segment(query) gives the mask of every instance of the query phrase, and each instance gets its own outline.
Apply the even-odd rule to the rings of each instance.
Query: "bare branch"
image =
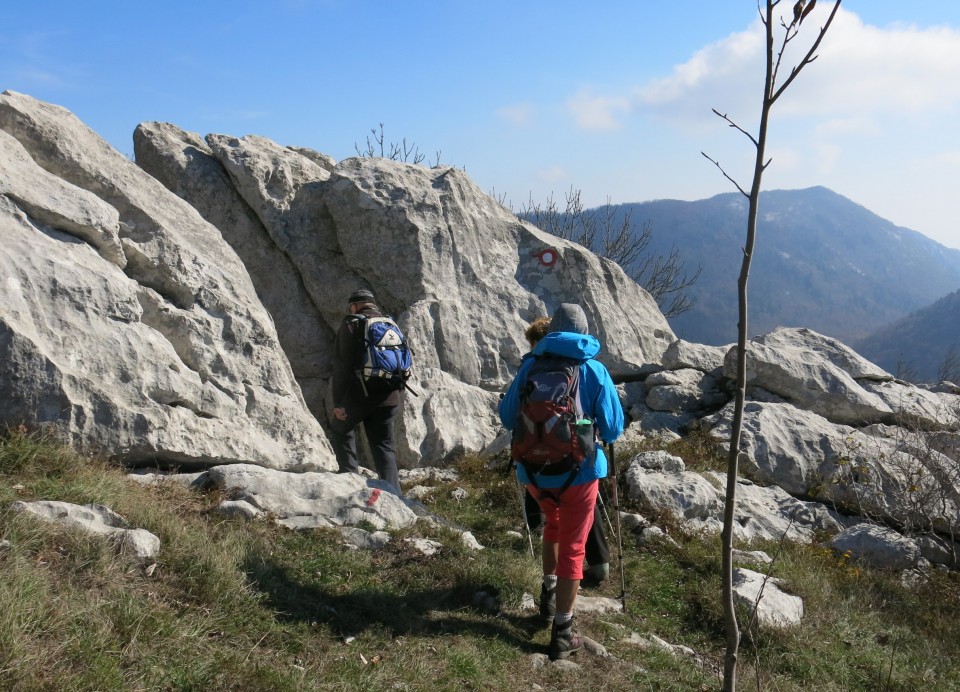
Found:
[[[836,2],[833,7],[829,16],[823,27],[821,28],[817,38],[800,63],[792,70],[789,78],[778,88],[774,92],[770,98],[770,104],[773,104],[796,77],[802,69],[816,59],[815,53],[836,15],[841,4],[840,2]]]
[[[407,138],[403,138],[400,142],[386,142],[384,125],[381,121],[378,128],[372,128],[366,139],[366,147],[362,148],[355,143],[354,147],[359,157],[382,158],[419,165],[423,164],[426,157],[413,142],[408,142]],[[434,167],[440,166],[440,151],[438,149]]]
[[[750,196],[723,168],[719,163],[719,162],[713,159],[702,151],[701,154],[715,165],[723,175],[726,178],[745,196],[749,198]]]
[[[719,117],[727,122],[729,126],[737,130],[750,139],[754,146],[758,146],[758,142],[751,133],[748,132],[737,124],[725,114],[720,113],[715,109],[711,110]]]

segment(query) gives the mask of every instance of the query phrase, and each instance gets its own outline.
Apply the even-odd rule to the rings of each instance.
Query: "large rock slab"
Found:
[[[292,473],[246,464],[234,464],[215,467],[206,472],[206,485],[223,490],[230,501],[243,501],[263,512],[268,512],[290,528],[307,528],[317,526],[354,526],[367,521],[377,529],[407,527],[416,522],[417,516],[400,497],[389,490],[390,486],[380,481],[364,479],[361,475],[317,472]]]
[[[751,341],[747,347],[746,369],[748,386],[758,387],[784,398],[800,408],[817,413],[833,423],[859,425],[893,421],[893,409],[878,395],[866,390],[857,381],[861,379],[873,381],[893,380],[891,376],[859,356],[840,342],[807,329],[782,328]],[[728,350],[724,365],[724,376],[736,379],[736,361],[737,347]]]
[[[333,453],[316,419],[310,415],[266,309],[260,304],[243,263],[214,227],[65,110],[14,92],[0,94],[0,165],[4,180],[0,209],[0,423],[41,425],[69,442],[136,464],[166,462],[207,465],[247,461],[277,468],[334,468]]]
[[[138,164],[162,182],[165,187],[194,206],[203,218],[218,228],[244,264],[264,306],[273,317],[279,340],[307,403],[318,418],[326,416],[322,404],[330,373],[330,352],[320,346],[331,343],[333,332],[314,303],[294,262],[271,237],[268,228],[275,228],[276,224],[264,225],[273,220],[266,209],[252,207],[234,184],[234,179],[217,154],[200,136],[166,123],[141,123],[134,132],[134,148]],[[330,176],[326,171],[292,151],[276,147],[279,151],[269,160],[271,169],[281,170],[285,181],[296,180],[300,187],[314,180],[324,180]],[[305,253],[317,248],[299,248]]]
[[[625,473],[630,495],[650,511],[669,513],[691,530],[722,531],[725,502],[725,475],[714,472],[702,474],[685,470],[667,455],[661,455],[658,468],[654,467],[655,453],[646,453],[633,459]],[[835,534],[844,527],[844,519],[823,504],[796,499],[777,486],[761,487],[746,479],[739,479],[737,489],[737,505],[735,511],[734,534],[737,539],[747,541],[755,539],[809,541],[819,533]]]
[[[898,426],[874,425],[862,429],[831,423],[820,416],[787,403],[747,402],[744,408],[739,460],[744,475],[764,483],[777,485],[793,495],[829,503],[850,514],[871,517],[909,528],[933,528],[947,535],[960,527],[960,490],[958,486],[958,462],[940,449],[951,451],[950,438]],[[725,448],[729,446],[733,407],[729,404],[720,414],[711,432]]]
[[[397,318],[415,352],[414,386],[422,396],[406,396],[397,435],[400,466],[436,463],[468,449],[481,449],[497,438],[496,394],[504,389],[528,347],[522,334],[528,322],[566,302],[580,302],[605,348],[600,358],[617,374],[643,373],[657,363],[675,336],[651,297],[612,262],[600,258],[584,248],[549,235],[524,222],[479,189],[462,170],[447,167],[429,168],[380,158],[356,158],[334,163],[301,148],[283,147],[263,138],[211,134],[201,139],[168,125],[149,123],[138,128],[137,159],[142,166],[190,202],[239,249],[231,207],[209,199],[211,188],[233,187],[222,198],[240,198],[246,211],[242,234],[260,234],[256,247],[271,245],[289,261],[277,265],[274,276],[251,275],[266,305],[284,305],[286,296],[267,297],[295,284],[301,300],[313,304],[301,320],[275,319],[282,343],[295,351],[309,348],[319,364],[327,361],[332,350],[332,334],[342,318],[347,294],[360,284],[372,288],[382,309]],[[318,399],[325,387],[315,382],[308,387],[298,375],[313,412],[329,410],[329,401]],[[322,336],[307,345],[290,329]],[[304,353],[290,353],[292,364],[310,360]],[[321,381],[326,375],[321,366],[315,370]]]
[[[662,359],[662,364],[665,369],[676,370],[687,368],[693,368],[705,373],[717,374],[722,372],[725,356],[731,346],[712,346],[694,343],[679,339],[669,346]]]

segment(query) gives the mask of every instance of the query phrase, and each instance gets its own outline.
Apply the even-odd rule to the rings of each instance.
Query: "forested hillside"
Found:
[[[778,326],[804,326],[850,343],[960,288],[960,250],[947,248],[915,231],[895,225],[829,189],[818,187],[801,190],[779,190],[762,193],[757,246],[750,277],[750,334],[763,334]],[[628,213],[638,228],[648,221],[653,229],[652,252],[667,253],[676,245],[689,269],[701,264],[704,272],[691,291],[697,302],[693,310],[670,320],[678,336],[691,341],[720,345],[735,341],[737,318],[736,284],[745,236],[747,200],[737,192],[692,202],[665,200],[616,206],[617,219]]]

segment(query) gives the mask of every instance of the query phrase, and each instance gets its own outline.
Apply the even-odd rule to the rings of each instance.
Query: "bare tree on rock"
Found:
[[[801,1],[794,6],[793,21],[788,25],[782,18],[779,25],[784,30],[778,52],[774,53],[774,12],[781,0],[766,0],[765,6],[757,5],[765,28],[765,79],[758,134],[754,136],[725,114],[713,109],[715,114],[749,139],[755,149],[753,181],[747,192],[718,162],[702,152],[749,201],[746,240],[738,283],[738,329],[735,406],[730,440],[725,498],[724,525],[722,536],[722,580],[726,641],[723,689],[729,692],[736,690],[736,673],[740,636],[733,595],[733,526],[736,502],[736,486],[746,387],[746,355],[748,328],[748,311],[747,290],[750,267],[754,251],[762,175],[769,163],[765,151],[770,113],[774,105],[804,67],[817,59],[815,53],[839,9],[842,0],[837,0],[812,45],[782,83],[777,82],[785,49],[799,34],[802,22],[813,9],[815,0],[807,4]]]
[[[668,254],[655,254],[650,247],[653,236],[653,228],[648,221],[638,228],[628,210],[619,219],[616,207],[608,200],[604,206],[594,209],[584,209],[580,197],[582,191],[571,189],[566,195],[565,207],[562,211],[552,195],[542,204],[529,200],[520,212],[520,216],[552,235],[575,242],[619,264],[635,282],[642,286],[656,301],[663,315],[668,318],[677,316],[691,309],[696,302],[688,291],[699,278],[703,267],[698,265],[695,271],[688,272],[679,251],[674,245]]]

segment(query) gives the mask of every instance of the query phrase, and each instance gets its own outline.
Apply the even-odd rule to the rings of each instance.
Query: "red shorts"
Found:
[[[558,543],[558,561],[556,572],[558,578],[578,580],[582,578],[586,539],[592,525],[597,497],[599,480],[594,480],[588,483],[569,487],[560,497],[560,503],[555,502],[550,495],[552,489],[540,489],[530,484],[526,486],[533,497],[538,499],[545,521],[543,539],[545,543]]]

